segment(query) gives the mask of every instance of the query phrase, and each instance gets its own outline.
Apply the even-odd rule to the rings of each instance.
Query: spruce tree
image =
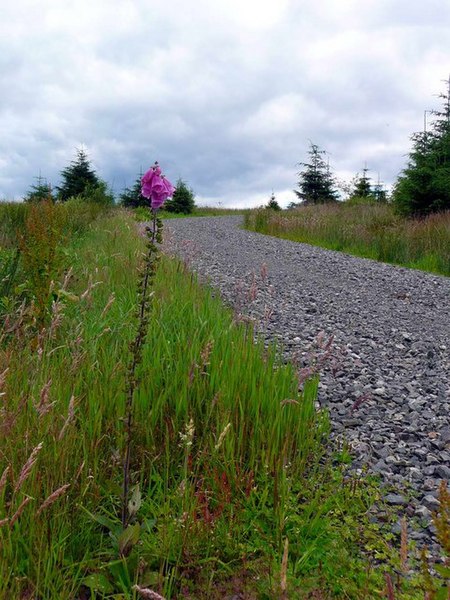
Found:
[[[306,163],[298,163],[305,168],[297,174],[300,178],[298,184],[299,190],[294,190],[298,198],[305,204],[319,204],[337,201],[337,192],[334,179],[330,172],[329,166],[321,156],[326,153],[316,145],[311,143],[309,153],[310,161]]]
[[[431,213],[450,209],[450,77],[449,79],[447,93],[439,95],[444,101],[444,107],[442,111],[433,111],[435,118],[429,131],[425,130],[412,135],[413,148],[409,155],[408,165],[399,177],[395,186],[393,194],[394,205],[399,213],[408,216],[424,216]]]
[[[58,199],[64,201],[76,196],[86,196],[100,186],[101,182],[94,171],[91,167],[87,155],[83,149],[77,149],[77,158],[67,167],[61,172],[62,184],[56,188],[58,193]]]
[[[141,173],[131,188],[126,188],[119,197],[120,204],[125,207],[135,208],[140,206],[145,207],[149,207],[150,205],[149,200],[142,196],[141,192],[142,186],[142,173]]]
[[[373,197],[373,192],[370,177],[367,176],[368,168],[364,167],[362,175],[357,174],[354,181],[353,190],[351,194],[350,198],[368,198]]]
[[[163,208],[169,212],[189,214],[192,213],[195,207],[195,196],[193,190],[187,186],[185,182],[180,178],[177,182],[175,191],[172,198],[166,201]]]
[[[274,193],[273,192],[266,207],[266,208],[277,211],[281,211],[281,208],[277,201]]]
[[[37,178],[37,183],[31,186],[30,190],[29,190],[24,198],[25,202],[39,202],[43,200],[50,200],[54,201],[52,194],[52,190],[50,184],[47,183],[46,179],[39,175]]]

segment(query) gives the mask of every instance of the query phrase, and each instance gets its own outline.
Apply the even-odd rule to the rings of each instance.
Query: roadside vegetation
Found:
[[[244,227],[258,232],[318,246],[380,261],[450,276],[450,211],[430,215],[426,217],[413,219],[400,216],[391,204],[374,202],[363,198],[341,203],[331,203],[301,206],[287,211],[277,211],[262,209],[251,211],[245,214]]]
[[[412,146],[407,165],[400,175],[389,198],[380,181],[375,184],[369,178],[367,164],[349,185],[340,186],[346,193],[345,201],[338,200],[338,184],[325,157],[326,152],[311,142],[307,161],[300,163],[298,186],[294,191],[299,201],[289,204],[288,210],[280,211],[273,197],[267,206],[245,214],[245,227],[258,232],[319,246],[381,261],[450,276],[450,79],[447,93],[440,94],[444,105],[441,111],[432,111],[434,118],[428,129],[412,135]]]
[[[423,598],[424,591],[437,585],[422,578],[397,578],[403,564],[394,539],[369,520],[369,508],[382,501],[375,482],[345,475],[348,452],[327,446],[328,416],[316,411],[317,375],[304,383],[300,393],[296,369],[281,362],[275,349],[254,343],[250,325],[238,321],[208,289],[199,285],[183,264],[163,256],[158,266],[148,316],[148,332],[136,376],[127,526],[121,520],[124,451],[126,447],[126,380],[130,362],[130,345],[138,328],[136,292],[145,244],[128,213],[78,201],[56,204],[46,201],[38,204],[1,204],[2,326],[0,334],[0,375],[2,448],[0,454],[0,598],[159,598],[223,598],[238,592],[249,598],[353,598],[386,597],[389,580],[398,598]]]

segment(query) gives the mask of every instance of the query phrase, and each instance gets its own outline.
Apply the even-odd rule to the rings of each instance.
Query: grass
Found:
[[[1,450],[0,461],[0,598],[84,599],[89,598],[138,598],[136,585],[156,590],[167,598],[222,598],[239,592],[253,598],[383,598],[383,572],[398,567],[399,560],[389,543],[368,520],[367,511],[380,497],[376,482],[346,478],[340,456],[327,450],[328,419],[314,409],[318,379],[310,379],[299,394],[297,374],[292,366],[280,363],[276,349],[253,343],[253,330],[235,321],[233,314],[181,264],[164,257],[158,269],[135,402],[131,471],[133,487],[129,507],[132,520],[124,530],[120,518],[125,405],[125,381],[130,359],[129,345],[136,333],[136,288],[144,245],[130,216],[120,211],[86,216],[82,230],[77,227],[81,217],[72,216],[74,228],[66,227],[57,285],[51,283],[44,324],[38,324],[33,290],[24,291],[4,321],[0,335]],[[412,584],[404,580],[398,598],[422,598]],[[30,225],[25,214],[23,230],[43,240],[50,239]],[[32,279],[33,262],[21,265],[21,279]],[[380,558],[384,565],[380,570],[372,562]]]
[[[407,219],[396,215],[391,205],[363,202],[348,202],[329,205],[306,206],[290,211],[279,212],[264,210],[251,211],[245,215],[245,227],[266,234],[322,247],[380,261],[450,276],[450,212],[435,214],[423,219]]]

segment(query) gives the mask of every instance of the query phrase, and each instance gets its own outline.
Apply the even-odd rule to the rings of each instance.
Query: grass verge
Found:
[[[245,227],[261,233],[318,246],[380,261],[450,276],[450,212],[437,214],[421,219],[406,219],[397,215],[390,205],[365,202],[348,202],[328,205],[321,205],[300,207],[294,210],[279,212],[261,209],[245,213]]]

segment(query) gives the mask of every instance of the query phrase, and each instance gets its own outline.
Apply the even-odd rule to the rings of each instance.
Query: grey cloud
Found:
[[[329,152],[331,165],[340,177],[359,172],[365,162],[388,183],[392,183],[405,162],[411,132],[421,127],[423,110],[440,104],[433,95],[440,92],[449,67],[448,38],[450,8],[431,0],[425,9],[419,0],[370,0],[362,6],[354,0],[336,7],[334,0],[274,4],[266,0],[247,3],[240,15],[237,0],[213,3],[199,0],[192,15],[180,0],[169,3],[153,0],[150,6],[136,0],[127,11],[116,1],[90,6],[87,0],[70,9],[55,0],[43,0],[42,10],[33,9],[37,27],[27,36],[13,8],[6,11],[5,39],[0,44],[0,61],[3,93],[0,98],[0,197],[21,197],[39,172],[57,185],[60,172],[74,156],[76,146],[84,143],[99,174],[118,191],[134,182],[140,168],[146,169],[157,157],[170,179],[185,178],[201,198],[224,203],[264,200],[272,189],[286,197],[297,183],[297,163],[306,158],[310,139]]]

